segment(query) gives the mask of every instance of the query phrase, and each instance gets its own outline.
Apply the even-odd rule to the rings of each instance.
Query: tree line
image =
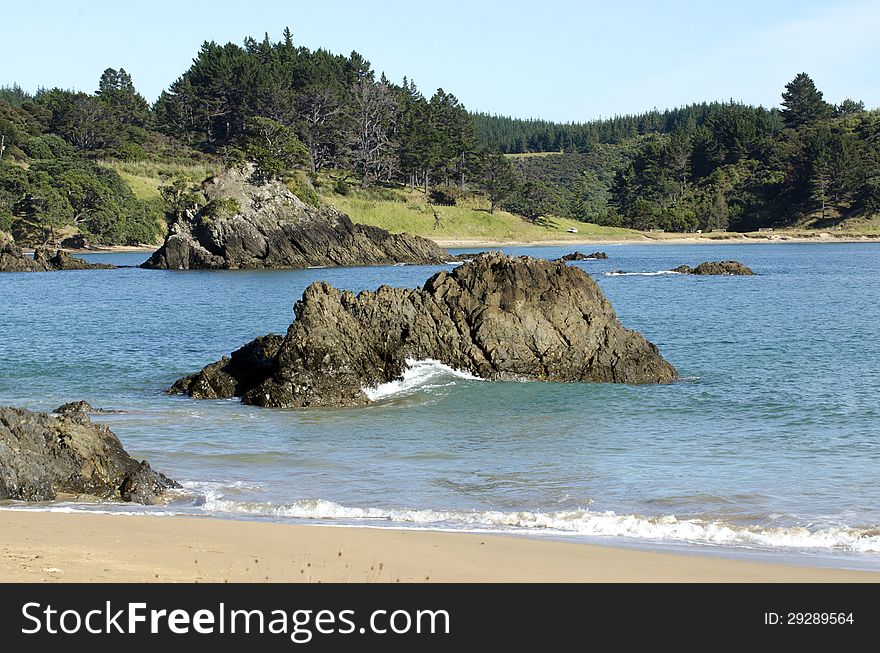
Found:
[[[554,190],[556,213],[609,225],[646,229],[659,228],[676,231],[693,231],[699,229],[744,231],[797,224],[810,216],[822,227],[833,224],[842,217],[880,213],[880,111],[867,111],[863,103],[847,99],[835,107],[828,103],[807,73],[800,73],[786,86],[781,99],[781,110],[767,110],[733,102],[694,106],[666,113],[665,128],[567,154],[514,160],[522,175]]]
[[[786,88],[781,110],[717,102],[577,124],[562,124],[470,113],[455,95],[442,89],[426,96],[411,79],[391,82],[356,51],[346,56],[296,45],[288,28],[279,41],[247,39],[242,44],[205,42],[189,68],[150,106],[124,69],[107,68],[93,93],[44,88],[32,95],[15,86],[0,88],[0,228],[23,240],[51,239],[64,228],[76,228],[98,242],[144,242],[156,238],[168,201],[141,201],[104,160],[234,163],[251,160],[266,177],[283,177],[301,169],[313,177],[332,170],[340,193],[352,184],[404,184],[446,204],[465,191],[484,194],[491,212],[500,206],[533,221],[552,213],[589,221],[648,229],[745,228],[788,223],[822,206],[829,211],[878,211],[880,196],[877,113],[852,100],[833,108],[803,73]],[[165,200],[186,186],[179,180],[169,180]],[[534,152],[559,153],[542,157],[510,156]]]

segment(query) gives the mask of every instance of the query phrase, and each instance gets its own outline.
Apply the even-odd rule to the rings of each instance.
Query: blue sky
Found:
[[[135,3],[99,0],[77,2],[46,0],[1,9],[4,26],[0,40],[0,84],[16,82],[30,91],[41,85],[93,91],[104,67],[123,67],[131,73],[139,90],[151,101],[186,69],[203,40],[241,42],[246,35],[262,36],[267,30],[275,41],[286,24],[292,29],[297,44],[344,53],[357,50],[395,81],[408,74],[428,96],[438,86],[456,94],[470,109],[527,117],[581,121],[603,116],[678,106],[700,100],[733,99],[768,106],[777,105],[783,86],[799,72],[808,71],[829,101],[838,102],[846,97],[864,100],[869,107],[880,107],[880,3],[875,0],[819,0],[659,1],[574,2],[566,0],[402,2],[297,1],[157,0]]]

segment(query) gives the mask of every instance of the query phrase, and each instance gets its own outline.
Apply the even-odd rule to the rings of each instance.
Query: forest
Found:
[[[205,169],[251,161],[264,176],[289,179],[314,202],[313,185],[320,175],[331,176],[337,193],[390,185],[406,187],[444,205],[463,197],[483,197],[489,213],[500,207],[533,222],[553,215],[613,226],[681,231],[744,230],[792,225],[817,214],[830,221],[880,212],[880,114],[851,99],[831,106],[807,74],[798,74],[783,90],[780,108],[765,109],[732,102],[715,102],[581,123],[564,124],[470,113],[457,97],[441,88],[426,96],[410,78],[392,83],[357,52],[344,55],[297,46],[288,28],[277,42],[247,38],[242,44],[205,42],[191,64],[152,105],[138,91],[125,69],[106,68],[93,93],[52,88],[30,93],[13,84],[0,87],[0,232],[10,232],[19,243],[51,242],[75,232],[96,244],[154,243],[185,197],[197,203],[196,178],[164,173],[161,198],[141,198],[117,171],[119,165],[153,161],[168,170]]]

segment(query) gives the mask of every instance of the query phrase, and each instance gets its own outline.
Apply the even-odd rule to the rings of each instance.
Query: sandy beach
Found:
[[[32,512],[0,510],[0,582],[559,582],[880,582],[879,573],[794,566],[671,553],[660,553],[565,542],[493,535],[386,529],[324,527],[196,518]]]
[[[880,242],[880,237],[874,236],[831,235],[826,233],[806,236],[800,235],[770,234],[758,236],[732,233],[721,236],[715,235],[677,234],[663,234],[637,235],[627,238],[601,237],[603,236],[560,238],[537,241],[496,241],[488,240],[429,238],[444,248],[501,247],[545,246],[616,245],[693,245],[742,244],[849,243]]]

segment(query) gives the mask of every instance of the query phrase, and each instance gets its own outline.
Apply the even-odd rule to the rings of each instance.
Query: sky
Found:
[[[470,110],[559,121],[578,121],[685,105],[693,102],[730,99],[768,107],[778,105],[784,86],[799,72],[808,72],[829,102],[838,103],[846,97],[864,101],[869,108],[880,107],[880,8],[878,0],[740,0],[733,2],[666,0],[648,1],[484,0],[430,2],[313,0],[309,1],[153,0],[135,3],[101,0],[21,2],[1,0],[0,84],[16,83],[28,90],[55,86],[93,92],[105,67],[126,68],[139,91],[152,101],[187,69],[203,40],[240,43],[248,35],[280,40],[283,27],[290,26],[296,44],[346,54],[355,49],[396,82],[406,75],[429,97],[439,86],[456,95]]]

